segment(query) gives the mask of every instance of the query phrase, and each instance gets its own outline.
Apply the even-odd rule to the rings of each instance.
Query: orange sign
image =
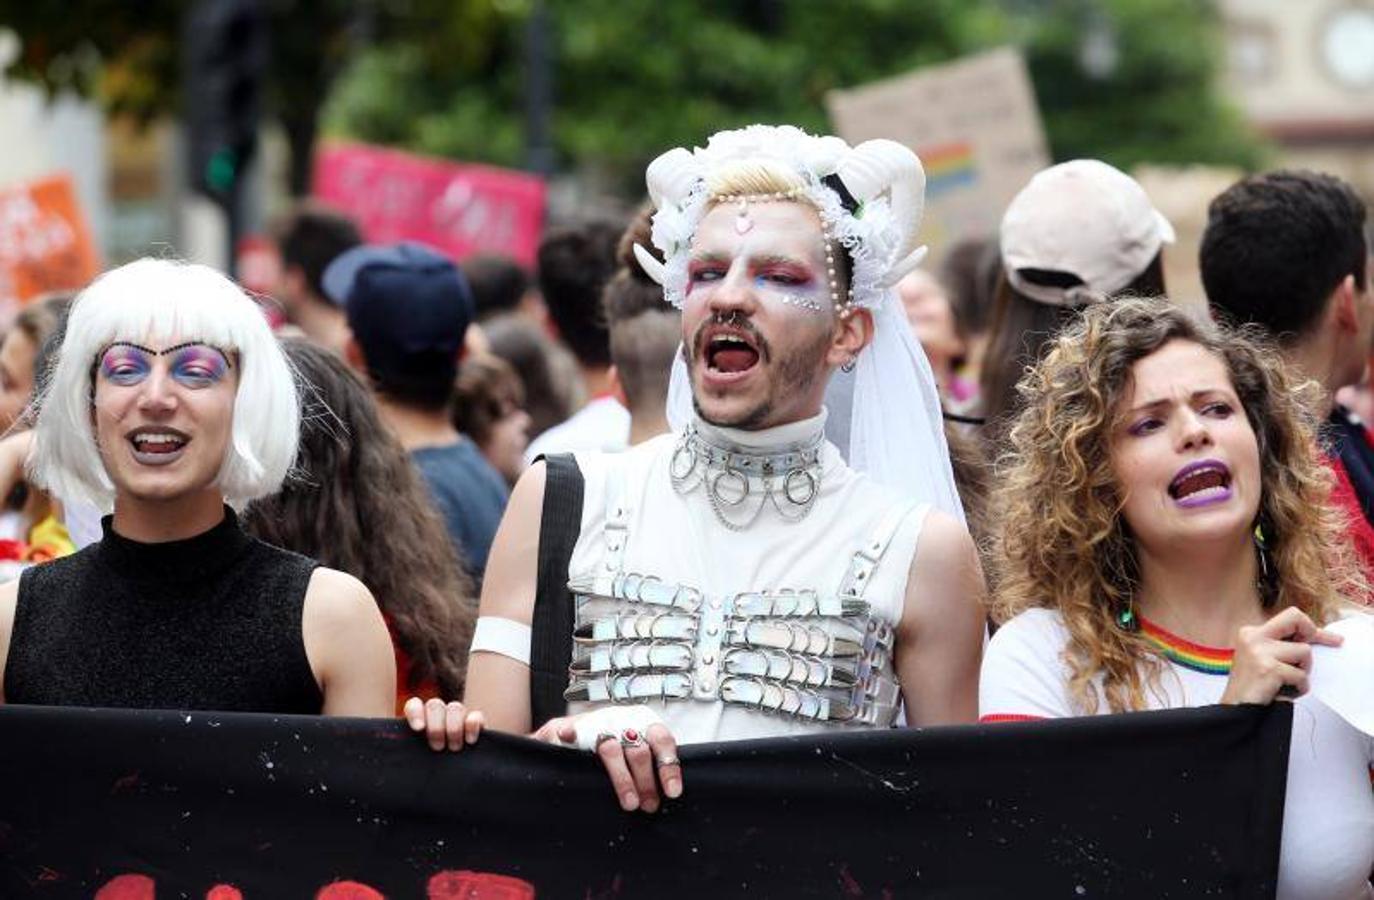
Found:
[[[0,190],[0,307],[21,304],[46,292],[81,289],[100,271],[100,261],[70,179],[63,174]]]

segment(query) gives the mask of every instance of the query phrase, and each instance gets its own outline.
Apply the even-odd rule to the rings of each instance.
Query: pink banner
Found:
[[[542,231],[545,201],[545,184],[541,178],[520,172],[475,164],[461,164],[358,144],[328,144],[316,154],[313,191],[316,197],[354,216],[369,242],[422,241],[461,259],[480,252],[508,256],[523,265],[533,266]]]

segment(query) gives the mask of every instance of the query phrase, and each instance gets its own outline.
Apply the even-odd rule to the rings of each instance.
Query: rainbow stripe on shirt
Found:
[[[1188,669],[1209,675],[1230,675],[1234,650],[1209,647],[1191,642],[1175,635],[1140,617],[1141,634],[1171,662]]]

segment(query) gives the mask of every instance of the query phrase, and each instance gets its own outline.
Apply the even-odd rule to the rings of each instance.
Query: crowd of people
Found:
[[[1039,172],[1009,205],[998,234],[949,247],[940,270],[920,267],[925,177],[917,155],[890,140],[851,145],[784,126],[751,126],[662,154],[647,170],[648,203],[628,222],[570,223],[545,235],[534,275],[493,256],[456,262],[421,244],[370,245],[341,213],[305,204],[277,230],[283,277],[274,297],[253,297],[205,266],[145,258],[106,272],[77,294],[27,306],[0,343],[0,474],[11,579],[0,587],[1,698],[8,703],[404,717],[436,749],[460,750],[490,728],[577,747],[599,756],[623,810],[653,812],[689,788],[679,744],[832,731],[1100,715],[1221,703],[1295,703],[1278,896],[1374,897],[1374,742],[1307,690],[1325,655],[1347,652],[1334,625],[1374,629],[1374,448],[1356,403],[1374,347],[1374,300],[1366,207],[1350,186],[1329,175],[1283,170],[1245,177],[1211,202],[1199,259],[1208,309],[1171,304],[1162,272],[1174,230],[1131,177],[1099,160],[1074,160]]]

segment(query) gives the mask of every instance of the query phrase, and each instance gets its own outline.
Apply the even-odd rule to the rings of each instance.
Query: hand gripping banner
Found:
[[[192,713],[6,707],[0,711],[0,897],[195,898],[464,898],[468,900],[671,897],[1269,897],[1274,892],[1292,711],[1289,703],[1265,707],[1218,707],[1037,723],[876,732],[690,746],[681,750],[686,794],[654,815],[621,813],[598,763],[589,755],[493,733],[459,754],[431,752],[398,721]]]

